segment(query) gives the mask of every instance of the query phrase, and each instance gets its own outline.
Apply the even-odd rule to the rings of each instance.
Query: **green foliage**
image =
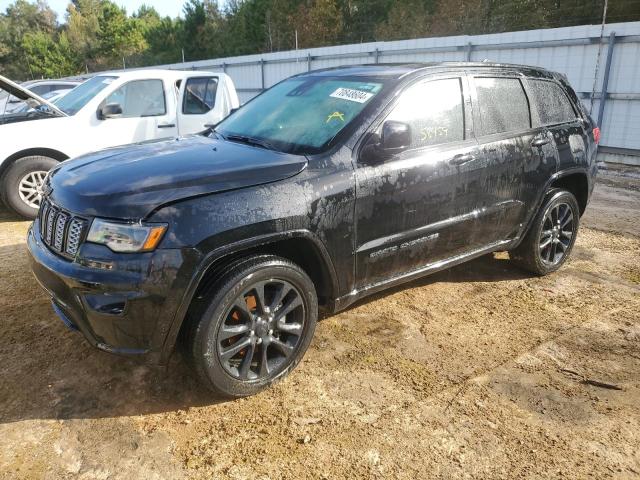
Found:
[[[122,62],[122,58],[127,57],[134,56],[143,52],[147,46],[143,33],[142,21],[138,18],[132,17],[128,17],[125,10],[110,2],[104,0],[98,19],[98,29],[97,33],[98,45],[98,54],[101,60],[107,67],[115,65]]]
[[[160,19],[155,26],[146,30],[144,34],[148,45],[147,49],[143,54],[141,60],[142,64],[147,65],[176,63],[182,60],[181,48],[183,36],[182,22],[167,17]]]
[[[24,37],[22,44],[25,54],[27,60],[33,75],[37,77],[56,78],[73,75],[77,72],[79,67],[68,37],[64,31],[61,32],[55,37],[41,31],[28,32]]]
[[[62,24],[44,0],[15,0],[4,13],[0,13],[0,73],[18,80],[43,77],[57,77],[107,69],[122,68],[123,59],[127,67],[177,63],[184,57],[187,61],[247,54],[338,44],[449,35],[491,33],[506,31],[600,23],[604,0],[238,0],[185,0],[181,18],[162,18],[153,7],[143,6],[131,14],[110,0],[70,0]],[[609,0],[608,22],[640,20],[640,0]]]
[[[47,5],[44,1],[40,0],[34,4],[24,0],[17,0],[8,7],[5,14],[0,16],[0,72],[11,77],[26,77],[29,70],[29,65],[23,45],[23,39],[28,33],[41,32],[45,35],[53,35],[56,30],[56,15]]]

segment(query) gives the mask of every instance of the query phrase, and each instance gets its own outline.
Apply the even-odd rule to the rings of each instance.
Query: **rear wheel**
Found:
[[[510,258],[518,265],[536,274],[543,275],[556,271],[566,261],[575,243],[580,217],[580,211],[574,195],[567,190],[556,189],[549,192],[529,231],[519,246],[510,253]]]
[[[241,260],[227,269],[225,275],[212,290],[209,300],[192,309],[183,341],[186,356],[202,382],[217,394],[226,397],[240,397],[254,394],[287,375],[301,360],[313,336],[317,319],[317,298],[313,282],[300,267],[282,258],[271,256],[258,256]]]
[[[49,170],[57,165],[59,162],[52,158],[44,156],[28,156],[15,161],[8,169],[3,178],[2,187],[2,197],[6,205],[23,217],[31,219],[36,218],[42,196],[42,187],[46,176]]]

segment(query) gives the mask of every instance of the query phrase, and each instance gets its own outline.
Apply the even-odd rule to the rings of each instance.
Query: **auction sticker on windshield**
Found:
[[[351,101],[359,103],[364,103],[372,97],[374,96],[374,94],[358,90],[341,87],[330,94],[330,97]]]

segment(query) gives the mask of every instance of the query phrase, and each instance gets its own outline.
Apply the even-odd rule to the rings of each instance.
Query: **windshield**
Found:
[[[72,90],[56,102],[57,107],[69,115],[74,115],[101,91],[110,85],[118,76],[97,76],[88,80]]]
[[[284,81],[268,90],[250,102],[218,125],[214,131],[226,137],[240,136],[263,142],[279,150],[291,153],[317,153],[325,149],[336,135],[350,125],[353,121],[383,88],[383,81],[378,79],[313,76],[305,76]]]

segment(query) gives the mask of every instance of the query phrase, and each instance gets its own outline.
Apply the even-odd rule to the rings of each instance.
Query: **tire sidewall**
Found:
[[[537,215],[533,233],[532,251],[530,253],[533,257],[535,263],[541,273],[545,274],[557,271],[568,259],[575,243],[578,231],[580,219],[580,210],[575,196],[571,193],[565,190],[551,192],[546,202],[545,202]],[[570,206],[573,216],[573,228],[571,240],[565,254],[557,264],[549,265],[542,261],[539,252],[539,240],[544,224],[546,213],[558,203],[565,203]]]
[[[317,320],[317,299],[313,283],[305,273],[294,265],[277,260],[267,260],[230,276],[221,289],[216,293],[202,316],[194,341],[196,361],[201,367],[201,375],[209,381],[214,390],[228,397],[241,397],[255,394],[286,376],[302,359],[313,337]],[[241,381],[231,376],[222,365],[217,353],[217,337],[221,324],[225,319],[232,301],[254,282],[271,279],[285,280],[295,286],[300,293],[304,305],[305,315],[302,337],[293,354],[291,362],[274,376],[268,378],[251,381]]]
[[[2,196],[4,203],[16,213],[23,217],[30,219],[34,219],[37,215],[38,209],[30,207],[21,200],[19,193],[19,183],[23,177],[30,172],[39,171],[48,171],[60,162],[50,157],[37,155],[25,157],[17,160],[8,168],[2,179]]]

